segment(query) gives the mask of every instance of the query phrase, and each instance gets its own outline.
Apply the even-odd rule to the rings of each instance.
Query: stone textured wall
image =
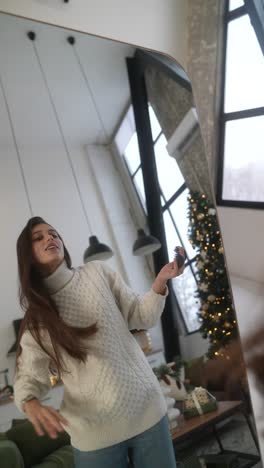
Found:
[[[193,105],[193,98],[191,93],[166,75],[164,72],[155,67],[149,67],[146,70],[145,75],[148,98],[157,116],[161,126],[167,139],[169,139],[187,112]]]
[[[219,63],[222,59],[222,51],[221,42],[222,38],[223,16],[225,0],[189,0],[188,31],[188,46],[187,67],[186,71],[191,81],[194,95],[194,99],[199,117],[205,148],[206,156],[208,161],[211,181],[213,184],[216,168],[216,149],[217,143],[216,139],[217,135],[216,128],[217,124],[218,104],[217,98],[219,94],[218,90],[220,83],[219,74],[220,70]]]
[[[161,71],[154,67],[148,67],[145,73],[147,91],[149,100],[154,110],[165,135],[168,140],[172,135],[179,124],[186,114],[194,104],[192,93],[180,85]],[[194,142],[187,152],[177,161],[187,185],[189,189],[199,191],[205,193],[209,200],[212,200],[211,186],[209,178],[208,164],[201,135],[198,135]]]

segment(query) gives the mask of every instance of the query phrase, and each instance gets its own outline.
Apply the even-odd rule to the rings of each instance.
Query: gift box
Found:
[[[217,402],[216,398],[212,395],[205,389],[202,387],[196,387],[193,391],[189,393],[184,401],[184,405],[183,412],[185,418],[201,415],[217,409]]]

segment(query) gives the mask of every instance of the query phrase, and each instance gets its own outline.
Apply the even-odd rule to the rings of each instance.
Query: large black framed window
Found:
[[[264,172],[264,85],[264,59],[258,29],[251,14],[251,7],[256,0],[251,0],[251,4],[243,0],[230,0],[226,2],[225,21],[225,51],[222,86],[222,97],[220,121],[219,158],[219,164],[217,194],[217,201],[219,205],[243,207],[248,208],[264,208],[264,186],[263,182]]]
[[[197,331],[200,327],[197,314],[199,310],[199,300],[194,296],[197,289],[195,262],[196,252],[189,241],[188,234],[188,199],[189,191],[186,186],[184,179],[175,159],[169,156],[166,148],[167,141],[156,116],[151,106],[149,104],[149,112],[158,178],[168,253],[170,260],[172,260],[174,253],[174,249],[176,245],[182,245],[186,250],[188,259],[184,275],[173,281],[173,289],[175,293],[185,328],[187,333],[192,333]],[[136,131],[135,131],[129,141],[122,155],[143,209],[146,214],[146,208],[144,187],[141,164]]]

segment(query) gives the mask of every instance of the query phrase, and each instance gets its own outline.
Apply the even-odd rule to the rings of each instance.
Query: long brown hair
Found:
[[[34,264],[32,248],[32,230],[36,225],[43,224],[50,225],[40,217],[33,217],[27,223],[17,240],[17,249],[18,269],[20,285],[19,288],[19,294],[20,304],[25,313],[20,329],[18,338],[17,357],[16,361],[18,365],[18,359],[22,351],[20,343],[21,338],[25,330],[29,330],[33,337],[39,345],[50,357],[60,377],[62,371],[66,371],[64,362],[62,356],[62,350],[78,360],[84,362],[88,352],[87,348],[82,345],[81,339],[88,337],[96,333],[97,329],[96,324],[83,328],[69,326],[60,318],[58,310],[55,304],[45,291],[42,285],[42,281],[41,276]],[[42,330],[47,331],[50,338],[53,349],[53,354],[44,344]],[[61,237],[59,236],[63,243],[64,249],[64,259],[69,269],[73,268],[68,250],[67,250]]]

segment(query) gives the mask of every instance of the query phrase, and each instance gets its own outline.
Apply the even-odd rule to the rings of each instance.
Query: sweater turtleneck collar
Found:
[[[49,276],[43,279],[43,283],[48,294],[54,294],[66,286],[71,280],[74,274],[74,269],[69,269],[66,263],[66,261],[63,261],[57,269]]]

